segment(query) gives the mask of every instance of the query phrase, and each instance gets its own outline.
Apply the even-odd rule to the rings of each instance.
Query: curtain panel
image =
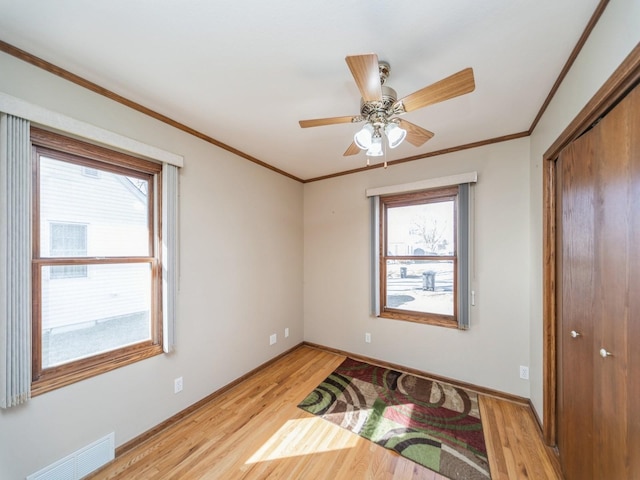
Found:
[[[178,186],[179,171],[178,167],[165,163],[163,167],[163,204],[162,259],[163,271],[162,275],[163,289],[163,351],[168,354],[174,350],[175,340],[176,305],[177,301],[178,283]]]
[[[31,252],[31,168],[30,121],[0,112],[0,408],[8,408],[25,402],[30,398],[31,378],[31,271],[30,266]]]

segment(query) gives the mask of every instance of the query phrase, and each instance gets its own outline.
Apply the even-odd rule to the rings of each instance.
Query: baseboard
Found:
[[[214,399],[220,396],[261,370],[277,361],[303,345],[303,343],[300,343],[262,364],[252,370],[193,404],[147,431],[116,448],[115,453],[116,457],[122,455],[135,448],[199,409]]]
[[[488,388],[430,373],[373,358],[360,355],[305,341],[303,345],[333,353],[395,370],[399,370],[408,373],[446,383],[487,396],[489,396],[528,407],[531,406],[530,399]]]

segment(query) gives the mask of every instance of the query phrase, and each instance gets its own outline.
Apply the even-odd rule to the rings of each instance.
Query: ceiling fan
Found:
[[[385,62],[379,62],[376,54],[350,55],[345,58],[347,64],[362,96],[359,115],[307,120],[299,121],[300,126],[304,128],[344,123],[353,123],[366,122],[363,128],[354,135],[354,140],[345,152],[344,156],[354,155],[365,149],[368,156],[383,156],[382,134],[387,137],[389,148],[396,148],[405,139],[418,148],[435,135],[432,132],[400,118],[399,115],[471,92],[476,88],[472,68],[467,68],[398,100],[396,91],[384,84],[390,73],[390,65]]]

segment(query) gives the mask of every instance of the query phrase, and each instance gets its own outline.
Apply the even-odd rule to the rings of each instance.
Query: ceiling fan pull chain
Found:
[[[387,150],[386,145],[383,145],[384,151],[384,169],[386,170],[388,165],[387,162]]]

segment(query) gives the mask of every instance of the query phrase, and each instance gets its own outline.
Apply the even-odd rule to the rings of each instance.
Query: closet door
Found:
[[[595,218],[595,184],[593,180],[594,161],[592,135],[586,134],[570,145],[561,154],[557,163],[558,211],[561,216],[556,223],[561,226],[558,232],[558,259],[561,265],[558,287],[562,294],[558,296],[558,383],[558,445],[562,467],[568,480],[593,478],[593,466],[594,410],[594,332]]]
[[[629,473],[628,478],[640,478],[640,418],[640,86],[637,86],[629,96],[631,105],[627,105],[627,125],[630,162],[629,174],[632,179],[630,187],[630,203],[628,207],[632,214],[629,227],[630,248],[629,257],[629,286],[627,336],[627,392],[629,414],[627,419],[628,431],[628,451]]]
[[[596,391],[594,396],[595,434],[595,478],[638,478],[637,464],[638,448],[638,408],[640,404],[636,395],[640,372],[636,356],[632,357],[630,353],[640,347],[637,324],[640,320],[637,298],[640,294],[640,229],[640,122],[640,87],[636,89],[620,102],[593,130],[597,139],[594,151],[597,163],[595,179],[597,187],[595,246],[596,250],[594,315],[596,320],[595,341],[596,356],[594,375]]]
[[[559,354],[558,389],[558,446],[566,479],[640,478],[638,452],[640,448],[640,353],[640,193],[640,89],[637,87],[595,126],[563,151],[558,160],[558,193],[560,236],[558,249],[561,253],[558,282],[561,289],[558,325]]]

